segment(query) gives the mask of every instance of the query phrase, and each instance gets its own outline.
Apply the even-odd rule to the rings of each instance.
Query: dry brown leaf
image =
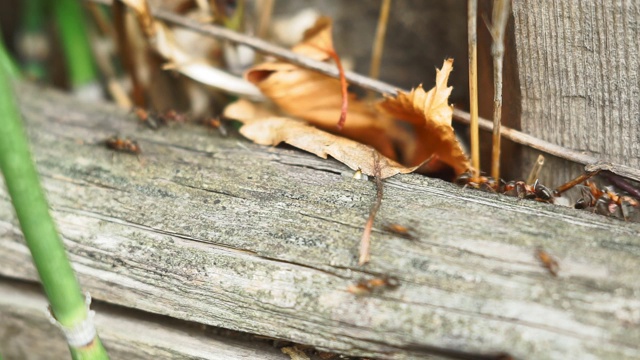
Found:
[[[285,62],[273,62],[260,64],[249,70],[245,75],[248,80],[259,87],[262,92],[288,114],[307,121],[327,131],[335,132],[337,122],[341,115],[342,98],[340,81],[322,74]],[[403,137],[404,132],[393,120],[380,114],[372,107],[356,99],[355,95],[350,94],[346,122],[340,134],[344,136],[372,146],[389,158],[399,160],[393,144],[395,140]],[[314,27],[306,32],[303,42],[293,48],[294,52],[319,60],[325,61],[330,58],[326,50],[334,51],[331,39],[331,21],[326,18],[320,18]]]
[[[246,100],[240,100],[226,107],[224,113],[225,117],[236,119],[244,124],[240,130],[241,134],[258,144],[275,146],[283,142],[326,159],[329,155],[354,170],[359,170],[363,173],[370,176],[378,176],[382,179],[401,173],[411,173],[418,167],[406,167],[384,156],[378,155],[373,148],[358,142],[320,130],[302,121],[284,117],[269,116],[269,113]],[[380,167],[376,170],[376,160]]]
[[[391,116],[415,125],[418,138],[417,149],[410,164],[417,164],[432,156],[436,156],[441,161],[454,169],[457,176],[470,168],[469,161],[456,137],[451,125],[453,109],[448,103],[448,99],[453,87],[447,87],[447,81],[453,65],[453,59],[446,59],[441,70],[437,70],[435,87],[427,92],[420,85],[409,93],[399,92],[396,97],[388,97],[379,104],[379,108]]]
[[[335,51],[332,39],[332,22],[330,18],[322,16],[317,19],[315,25],[306,30],[300,43],[293,47],[292,51],[301,54],[319,61],[324,61],[330,58],[328,51]]]

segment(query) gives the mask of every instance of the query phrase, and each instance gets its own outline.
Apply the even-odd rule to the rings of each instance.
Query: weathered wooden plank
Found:
[[[640,5],[634,1],[611,1],[591,2],[554,0],[541,2],[535,1],[513,1],[514,26],[522,109],[521,127],[524,132],[554,143],[576,150],[581,150],[605,160],[640,169],[640,77],[638,73],[640,61]],[[541,175],[547,184],[559,184],[575,175],[579,168],[567,166],[565,161],[550,159],[549,168]],[[529,163],[535,160],[536,154],[529,153]]]
[[[341,353],[401,359],[461,351],[482,355],[505,352],[524,359],[534,353],[541,358],[639,358],[640,318],[640,226],[571,209],[468,190],[417,175],[399,176],[385,181],[385,198],[374,227],[371,264],[357,267],[357,246],[375,193],[374,184],[341,175],[347,168],[331,160],[322,160],[296,150],[256,146],[240,138],[223,138],[202,128],[187,126],[150,131],[110,106],[77,103],[60,94],[22,86],[22,107],[51,205],[82,284],[97,299],[150,312],[221,327],[296,341]],[[34,273],[4,189],[0,194],[0,275],[34,280]],[[402,285],[396,290],[358,297],[346,291],[356,281],[381,274],[398,277]],[[144,151],[140,161],[131,155],[111,153],[96,142],[116,132],[137,138]],[[542,246],[560,260],[560,277],[552,278],[533,255],[536,246]],[[406,240],[383,229],[390,222],[413,227],[417,240]]]
[[[288,360],[291,358],[264,341],[220,336],[185,323],[148,314],[120,309],[102,304],[94,304],[93,308],[97,310],[95,322],[101,337],[112,359],[207,359],[226,360],[247,359]],[[51,324],[45,315],[47,303],[41,292],[32,285],[0,278],[0,352],[4,359],[28,360],[33,359],[70,359],[69,351],[61,332]]]

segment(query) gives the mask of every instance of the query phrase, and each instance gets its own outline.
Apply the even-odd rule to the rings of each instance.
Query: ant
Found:
[[[499,187],[499,182],[492,177],[488,176],[482,176],[482,175],[475,177],[472,171],[470,170],[463,173],[457,177],[454,181],[457,185],[462,186],[464,188],[469,187],[495,193]]]
[[[151,111],[146,110],[135,106],[132,110],[135,114],[138,119],[143,123],[153,130],[156,130],[161,127],[165,126],[171,122],[184,123],[188,121],[188,117],[173,110],[169,110],[159,115]]]
[[[505,194],[505,195],[517,197],[521,199],[531,199],[542,202],[553,203],[553,193],[550,189],[543,185],[536,179],[533,185],[530,185],[521,180],[517,181],[511,181],[505,184],[501,189],[501,193]]]
[[[415,240],[415,236],[412,233],[410,228],[397,224],[389,224],[391,225],[386,225],[382,228],[385,230],[395,234],[401,237],[411,240]]]
[[[161,125],[164,125],[164,121],[160,122],[158,117],[154,114],[151,114],[151,112],[139,107],[134,107],[132,110],[141,123],[143,123],[153,130],[157,130]]]
[[[137,142],[133,140],[125,138],[121,138],[115,135],[103,141],[107,148],[117,151],[131,154],[138,155],[141,153],[141,149]]]
[[[532,186],[521,180],[506,183],[501,179],[497,180],[489,176],[482,176],[474,177],[472,171],[467,171],[458,176],[455,180],[455,183],[464,187],[469,187],[495,193],[501,193],[510,196],[517,197],[521,199],[531,199],[542,202],[553,203],[554,195],[550,189],[543,185],[536,179]]]
[[[617,213],[619,209],[622,216],[626,221],[634,208],[637,208],[640,204],[637,200],[629,196],[623,195],[619,195],[609,189],[602,190],[597,187],[596,184],[590,181],[585,181],[585,186],[581,186],[582,197],[576,201],[574,208],[579,209],[584,209],[593,207],[593,211],[599,214],[609,216]]]
[[[369,294],[378,289],[393,289],[397,288],[401,284],[397,278],[388,276],[382,276],[384,277],[375,278],[368,280],[361,280],[355,285],[349,286],[348,291],[353,294],[358,295],[362,295]]]
[[[189,120],[187,116],[187,115],[179,113],[174,110],[169,110],[164,113],[160,115],[160,117],[164,122],[165,124],[171,122],[169,121],[173,121],[179,123],[185,123]]]
[[[202,124],[206,126],[214,129],[218,129],[222,136],[227,136],[227,131],[226,129],[220,120],[219,117],[210,117],[201,121]]]
[[[559,269],[559,265],[557,261],[548,253],[543,249],[539,247],[536,251],[536,254],[539,259],[543,264],[549,271],[553,276],[557,276],[558,274]]]

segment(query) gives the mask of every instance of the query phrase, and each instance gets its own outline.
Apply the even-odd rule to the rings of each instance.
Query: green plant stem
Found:
[[[56,0],[51,3],[64,53],[71,82],[72,88],[77,88],[92,82],[96,79],[96,70],[94,65],[93,56],[90,45],[83,12],[80,4],[78,0]]]
[[[0,71],[0,168],[2,172],[28,247],[31,253],[54,316],[61,325],[68,328],[74,327],[85,321],[88,315],[84,297],[67,257],[53,220],[49,212],[48,205],[29,151],[27,140],[22,125],[19,111],[14,98],[11,79],[7,71],[2,67]],[[91,343],[80,348],[70,348],[73,357],[79,359],[99,359],[108,358],[97,335]]]

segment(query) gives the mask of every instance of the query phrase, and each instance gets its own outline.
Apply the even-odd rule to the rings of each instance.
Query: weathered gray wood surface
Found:
[[[385,181],[385,195],[372,235],[372,263],[357,267],[357,247],[375,192],[374,184],[341,175],[347,168],[331,160],[322,160],[297,150],[261,147],[239,138],[226,138],[196,126],[173,127],[154,132],[141,126],[124,112],[105,105],[79,104],[61,94],[21,86],[21,104],[50,203],[81,283],[96,299],[176,318],[299,342],[342,353],[399,359],[424,358],[429,354],[456,351],[487,355],[506,352],[518,358],[640,358],[640,226],[566,208],[462,189],[444,182],[416,175],[400,176]],[[36,278],[4,189],[0,191],[0,275],[24,279]],[[382,273],[400,278],[400,288],[359,298],[346,291],[349,285]],[[126,154],[114,154],[96,143],[114,133],[136,137],[144,151],[140,161]],[[534,256],[536,246],[542,246],[560,260],[560,277],[551,277]],[[413,227],[417,240],[408,240],[383,230],[383,225],[392,223]]]
[[[93,308],[97,310],[95,321],[102,340],[106,345],[111,359],[207,359],[226,360],[247,359],[288,360],[291,358],[267,343],[249,339],[225,337],[212,334],[193,325],[187,325],[158,316],[134,312],[94,303]],[[45,314],[47,303],[45,298],[35,286],[0,278],[0,351],[4,360],[69,359],[70,355],[62,333],[50,323]]]
[[[513,1],[514,27],[522,110],[521,128],[524,132],[565,147],[586,152],[605,160],[640,169],[640,29],[640,4],[636,1],[552,1]],[[541,176],[546,183],[557,185],[575,175],[581,168],[567,166],[566,162],[549,158],[548,169]],[[528,164],[532,163],[537,155],[529,152]],[[528,171],[529,165],[522,170]]]

